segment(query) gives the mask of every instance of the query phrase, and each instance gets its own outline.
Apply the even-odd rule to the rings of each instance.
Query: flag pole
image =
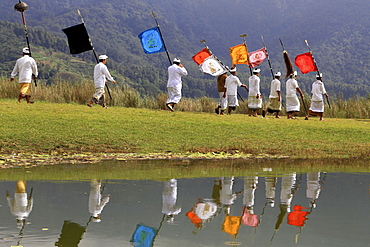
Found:
[[[223,66],[227,69],[230,74],[230,69],[221,62],[211,51],[206,43],[206,41],[204,40],[199,41],[202,43],[214,58]],[[244,102],[244,100],[240,94],[239,93],[238,91],[237,94],[242,102]]]
[[[247,53],[248,65],[251,77],[252,75],[252,70],[250,66],[249,56],[247,47],[246,38],[244,38],[248,35],[246,34],[240,34],[242,35],[238,35],[243,38],[244,42],[245,47],[246,45]]]
[[[287,51],[286,51],[282,41],[279,37],[279,40],[282,47],[284,56],[284,60],[287,67],[287,74],[288,74],[289,70],[288,72],[288,67],[287,62],[289,62],[289,68],[293,73],[293,66],[288,55]],[[302,103],[304,107],[306,114],[307,115],[308,113],[306,105],[302,94],[300,94],[302,101]],[[287,78],[287,75],[286,76],[285,78]],[[307,118],[306,119],[307,121]]]
[[[25,16],[24,11],[25,11],[28,9],[28,5],[24,2],[21,2],[21,0],[19,0],[19,4],[18,2],[14,7],[15,10],[21,12],[22,20],[24,27],[24,31],[26,39],[27,46],[29,51],[29,56],[32,57],[31,52],[30,45],[29,41],[27,28]],[[35,86],[37,86],[36,77],[34,77],[34,82]]]
[[[99,60],[93,45],[91,40],[89,36],[89,41],[91,45],[93,53],[97,63],[99,63]],[[77,9],[77,12],[81,19],[81,21],[84,25],[85,24],[84,20],[79,9]],[[105,84],[106,88],[109,96],[112,101],[112,97],[108,86],[106,82]]]
[[[264,40],[263,36],[261,35],[262,42],[266,52],[269,66],[271,71],[272,78],[274,79],[274,75],[271,63],[269,57],[268,53]]]
[[[314,57],[311,49],[309,45],[307,40],[305,40],[305,42],[308,48],[313,60],[315,67],[316,65],[318,76],[320,76],[319,68],[318,67],[316,61]],[[330,98],[326,97],[329,108],[330,109],[331,109],[331,105],[330,104],[329,99]],[[322,81],[322,78],[321,79]]]
[[[152,14],[158,28],[159,33],[163,41],[163,43],[167,56],[167,57],[169,61],[170,65],[172,65],[172,63],[171,59],[169,55],[169,53],[166,46],[165,42],[160,29],[159,24],[156,18],[156,16],[153,10],[152,13]]]

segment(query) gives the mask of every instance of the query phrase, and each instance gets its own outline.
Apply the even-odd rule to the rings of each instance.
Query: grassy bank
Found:
[[[305,121],[301,118],[297,120],[293,120],[269,118],[255,118],[240,114],[223,116],[207,113],[177,112],[172,113],[165,110],[156,110],[120,107],[112,107],[105,109],[96,106],[90,109],[86,105],[38,102],[34,104],[18,103],[13,100],[0,100],[0,117],[1,121],[0,142],[0,148],[3,164],[14,159],[25,157],[27,163],[36,163],[48,157],[64,157],[68,159],[83,159],[93,156],[99,159],[136,157],[143,155],[163,158],[184,156],[209,158],[252,157],[328,158],[369,157],[370,143],[370,120],[341,119],[329,118],[324,122],[320,122],[315,118]]]

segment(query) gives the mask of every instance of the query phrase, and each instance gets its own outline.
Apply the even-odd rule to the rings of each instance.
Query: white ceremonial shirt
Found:
[[[277,79],[275,79],[271,81],[270,95],[269,98],[279,98],[279,96],[277,92],[277,91],[281,91],[281,84],[279,80]]]
[[[312,101],[323,101],[323,97],[322,95],[326,93],[326,90],[324,85],[319,79],[312,84],[312,92],[311,90],[312,96]]]
[[[286,97],[296,96],[296,90],[299,86],[298,87],[298,82],[294,79],[291,78],[286,81]]]
[[[255,97],[258,95],[256,94],[261,95],[260,90],[260,79],[257,75],[253,75],[249,77],[249,91],[248,96],[251,97]]]
[[[32,74],[34,74],[36,78],[38,76],[38,72],[37,65],[34,59],[28,55],[24,55],[23,57],[19,58],[16,62],[15,66],[11,74],[11,78],[14,78],[17,74],[19,71],[19,83],[31,83],[32,79]]]
[[[114,79],[110,74],[107,67],[104,63],[100,62],[94,67],[94,78],[95,88],[101,88],[105,86],[105,84],[106,80],[113,81],[114,81]]]
[[[181,90],[182,84],[181,76],[186,76],[188,73],[185,67],[181,67],[175,64],[174,64],[168,67],[168,80],[167,87],[180,88]]]
[[[237,76],[233,75],[231,75],[227,77],[225,81],[226,94],[229,95],[237,95],[237,88],[241,86],[242,84]]]

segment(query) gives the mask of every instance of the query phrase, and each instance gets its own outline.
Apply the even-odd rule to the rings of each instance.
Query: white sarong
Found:
[[[313,112],[324,112],[324,102],[322,101],[313,101],[312,100],[311,105],[309,109],[310,110]]]
[[[252,110],[257,110],[262,108],[262,99],[261,97],[257,99],[256,96],[249,96],[248,99],[248,108]]]
[[[297,95],[292,95],[294,96],[287,96],[286,99],[286,112],[299,112],[300,110],[300,103],[298,98]]]

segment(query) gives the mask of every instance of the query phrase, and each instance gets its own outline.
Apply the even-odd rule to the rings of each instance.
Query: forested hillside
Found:
[[[82,22],[76,10],[81,11],[96,52],[110,56],[108,65],[118,78],[119,83],[127,83],[136,88],[143,95],[147,94],[154,95],[165,90],[167,77],[166,67],[170,64],[165,53],[160,53],[149,55],[143,53],[137,34],[156,25],[151,12],[155,11],[171,58],[179,56],[190,73],[184,80],[184,95],[189,97],[216,96],[215,78],[205,75],[198,70],[197,66],[190,58],[204,47],[199,41],[205,39],[208,46],[225,64],[230,65],[228,48],[244,41],[238,36],[244,33],[248,34],[246,40],[250,51],[256,50],[262,47],[261,36],[263,34],[273,68],[285,72],[285,68],[279,38],[282,40],[292,60],[298,54],[308,52],[304,39],[309,41],[320,70],[324,75],[324,81],[330,94],[342,94],[346,97],[357,95],[365,96],[370,92],[369,77],[370,69],[367,65],[370,61],[368,46],[370,22],[368,12],[370,1],[360,0],[355,2],[348,0],[327,0],[323,1],[307,0],[262,0],[258,1],[234,0],[192,0],[184,1],[172,0],[140,1],[116,0],[52,0],[48,1],[36,0],[28,0],[29,9],[25,12],[31,45],[40,53],[36,55],[44,62],[41,75],[51,84],[56,76],[65,76],[73,81],[82,76],[92,77],[92,67],[95,61],[91,51],[75,56],[69,55],[66,39],[62,29]],[[2,74],[10,72],[21,48],[25,42],[20,12],[13,11],[14,4],[4,0],[0,0],[1,25],[0,36],[1,68]],[[267,61],[260,66],[262,70],[262,93],[267,95],[271,76]],[[299,80],[304,91],[309,92],[314,76],[313,72],[306,75],[300,75]],[[249,75],[248,67],[238,65],[239,74],[242,80],[246,81]]]

